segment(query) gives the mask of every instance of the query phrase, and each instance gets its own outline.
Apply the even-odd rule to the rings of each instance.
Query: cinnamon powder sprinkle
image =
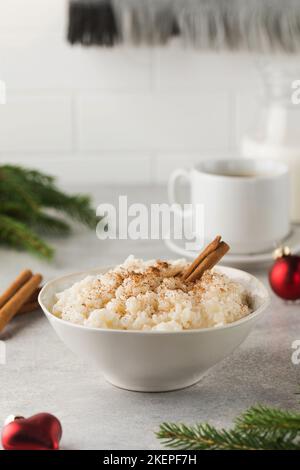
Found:
[[[181,259],[169,262],[160,260],[144,261],[130,256],[124,263],[106,273],[95,276],[89,276],[62,292],[57,294],[57,300],[53,308],[53,314],[65,320],[90,327],[136,330],[173,331],[208,327],[230,323],[237,320],[250,313],[249,295],[242,285],[215,270],[207,270],[200,279],[192,282],[183,281],[180,275],[187,266],[186,261]]]

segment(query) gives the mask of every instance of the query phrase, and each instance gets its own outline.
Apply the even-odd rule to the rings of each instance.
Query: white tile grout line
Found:
[[[153,184],[157,182],[157,171],[158,157],[156,153],[151,153],[149,154],[150,164],[150,184]]]
[[[228,149],[229,153],[231,151],[236,152],[238,151],[237,138],[237,97],[236,93],[232,91],[228,91],[228,110],[229,126],[228,145]]]
[[[78,112],[77,99],[76,93],[72,92],[71,97],[71,146],[73,153],[77,154],[79,149],[79,140],[78,142],[79,136],[78,116]]]

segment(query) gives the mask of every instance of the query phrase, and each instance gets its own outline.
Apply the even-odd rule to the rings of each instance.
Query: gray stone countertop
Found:
[[[1,335],[6,347],[6,365],[0,365],[1,382],[0,393],[0,419],[2,423],[8,414],[19,414],[27,416],[43,411],[48,411],[58,416],[63,426],[62,449],[153,449],[161,447],[154,434],[162,421],[173,421],[191,423],[207,421],[222,427],[229,426],[238,413],[257,402],[287,408],[300,408],[299,399],[295,393],[300,389],[300,365],[294,365],[291,360],[293,340],[300,339],[300,305],[285,303],[273,295],[268,311],[244,343],[229,357],[208,371],[197,385],[180,391],[153,394],[129,392],[113,387],[104,381],[99,370],[92,364],[84,362],[65,347],[40,311],[15,318]],[[42,272],[46,280],[68,273],[121,262],[129,253],[146,258],[162,257],[167,258],[173,257],[161,241],[135,241],[129,240],[99,241],[94,232],[78,229],[71,238],[51,240],[56,249],[56,258],[50,265],[26,254],[0,249],[1,291],[26,266],[37,272]],[[162,202],[166,199],[165,190],[159,187],[102,187],[87,190],[93,193],[95,204],[106,202],[115,203],[119,194],[127,194],[130,202]],[[265,268],[254,273],[267,284],[267,270]]]

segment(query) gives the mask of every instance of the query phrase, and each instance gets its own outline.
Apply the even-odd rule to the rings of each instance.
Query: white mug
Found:
[[[288,167],[280,162],[271,160],[235,159],[228,160],[208,160],[201,162],[190,170],[178,169],[174,171],[169,180],[169,203],[178,205],[177,194],[177,181],[183,177],[189,181],[191,190],[191,203],[193,208],[202,203],[204,210],[203,232],[206,243],[220,234],[231,247],[231,253],[242,254],[260,253],[272,249],[288,235],[290,230],[289,192],[289,174]],[[196,238],[200,235],[197,227],[194,234]],[[182,216],[192,216],[192,213],[182,213]]]

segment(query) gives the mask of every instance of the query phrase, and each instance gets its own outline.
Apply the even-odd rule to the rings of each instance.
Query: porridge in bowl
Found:
[[[93,276],[89,276],[56,295],[56,301],[51,312],[63,320],[88,327],[128,330],[157,331],[178,331],[210,327],[228,324],[238,320],[247,315],[251,312],[249,293],[242,284],[213,269],[207,269],[202,273],[201,277],[194,280],[184,279],[183,273],[188,266],[185,260],[167,261],[155,260],[145,261],[129,256],[124,263],[105,273]]]
[[[67,275],[46,283],[39,295],[39,302],[51,326],[67,347],[82,359],[97,364],[105,379],[117,387],[144,392],[159,392],[180,389],[196,383],[206,371],[233,352],[246,338],[269,304],[269,294],[262,282],[247,272],[227,267],[214,268],[229,247],[217,237],[193,262],[187,264],[184,260],[170,261],[142,261],[131,256],[122,264],[111,269],[105,268]]]

